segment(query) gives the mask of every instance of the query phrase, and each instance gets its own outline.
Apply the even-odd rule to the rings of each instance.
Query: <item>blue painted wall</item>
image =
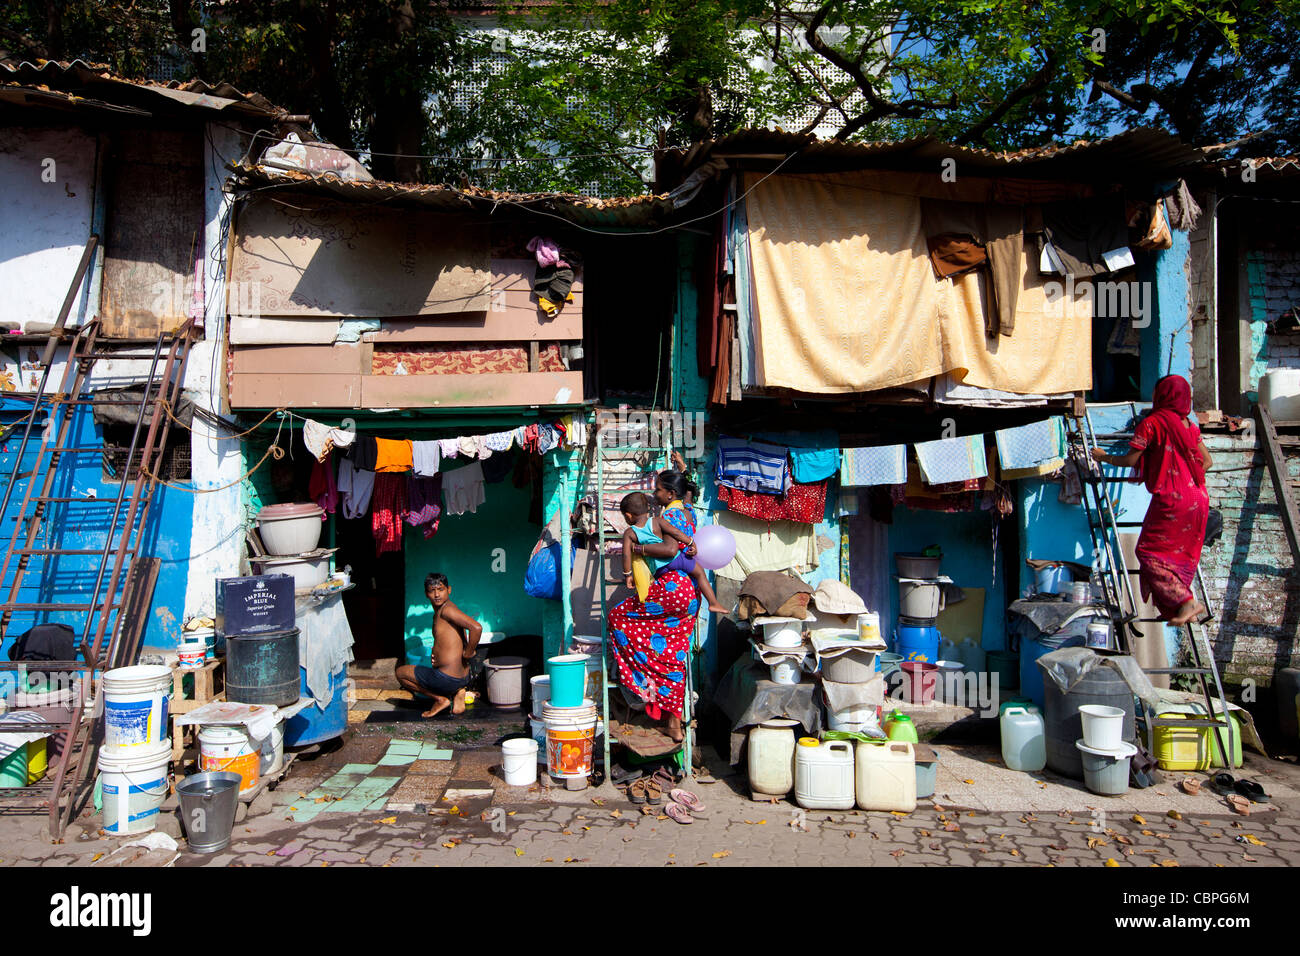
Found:
[[[153,648],[172,648],[179,644],[187,577],[193,507],[193,495],[159,486],[142,539],[141,553],[161,558],[159,575],[142,644]],[[88,603],[99,565],[98,556],[32,556],[18,600],[27,603]],[[54,505],[35,546],[74,549],[99,548],[104,544],[113,505]],[[101,453],[65,454],[51,493],[61,497],[81,497],[92,491],[99,500],[114,500],[121,485],[102,481]],[[53,613],[46,611],[15,613],[0,653],[4,654],[12,640],[34,623],[51,622],[66,623],[80,634],[86,622],[85,612]],[[41,430],[35,428],[21,466],[17,460],[21,430],[0,450],[0,470],[7,478],[14,470],[29,471],[34,461]],[[76,409],[68,447],[103,447],[102,430],[93,424],[89,408]],[[1,525],[0,550],[7,549],[27,481],[20,479]],[[9,422],[31,408],[30,403],[7,398],[0,406],[0,417]],[[6,597],[14,576],[12,566],[1,586]]]
[[[892,570],[894,552],[919,551],[933,544],[939,545],[943,553],[941,572],[959,586],[986,589],[982,639],[983,646],[989,650],[1005,647],[1006,576],[999,567],[995,580],[991,532],[992,522],[989,512],[945,513],[896,507],[893,512],[893,522],[889,527],[889,562]],[[888,601],[881,614],[882,631],[892,631],[898,620],[897,591],[893,587],[886,589]],[[998,560],[1000,565],[1005,561],[1003,544],[999,549]],[[944,635],[956,641],[967,635]]]

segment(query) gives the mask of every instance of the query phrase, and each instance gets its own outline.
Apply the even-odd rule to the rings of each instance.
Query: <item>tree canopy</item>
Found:
[[[776,125],[854,140],[930,134],[973,146],[1011,150],[1140,124],[1161,126],[1197,145],[1225,144],[1222,155],[1278,155],[1300,151],[1300,82],[1290,44],[1300,25],[1300,0],[654,0],[442,0],[227,0],[202,17],[194,0],[13,0],[0,15],[0,42],[14,58],[86,58],[139,77],[169,53],[185,74],[261,92],[295,113],[311,113],[319,133],[342,147],[367,153],[373,172],[386,179],[452,181],[518,189],[588,189],[608,194],[640,191],[648,181],[650,151],[657,146],[686,146],[748,126]],[[192,42],[195,28],[205,31],[201,50]]]

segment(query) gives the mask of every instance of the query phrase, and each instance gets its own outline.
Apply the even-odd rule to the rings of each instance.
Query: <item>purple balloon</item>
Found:
[[[704,568],[710,570],[718,570],[729,564],[735,555],[736,543],[733,534],[727,529],[715,524],[700,526],[693,537],[697,549],[696,560]]]

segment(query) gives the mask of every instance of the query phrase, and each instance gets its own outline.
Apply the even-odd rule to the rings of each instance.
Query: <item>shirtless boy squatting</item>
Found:
[[[395,675],[401,687],[410,693],[433,698],[433,705],[421,715],[432,718],[450,707],[453,715],[463,714],[465,707],[465,688],[469,680],[468,662],[474,658],[482,632],[481,624],[469,617],[450,600],[451,589],[446,576],[440,573],[432,573],[426,576],[425,591],[434,609],[432,631],[434,639],[430,665],[404,665],[396,668]]]

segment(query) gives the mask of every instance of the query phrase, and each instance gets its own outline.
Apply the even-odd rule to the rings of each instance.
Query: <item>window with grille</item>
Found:
[[[138,447],[128,461],[130,451],[133,428],[126,426],[104,426],[104,450],[102,456],[102,482],[107,483],[134,482],[138,476],[143,450]],[[191,449],[187,433],[179,436],[173,434],[159,456],[155,456],[157,477],[167,481],[188,481],[191,477]],[[143,444],[145,435],[141,434],[139,443]]]

